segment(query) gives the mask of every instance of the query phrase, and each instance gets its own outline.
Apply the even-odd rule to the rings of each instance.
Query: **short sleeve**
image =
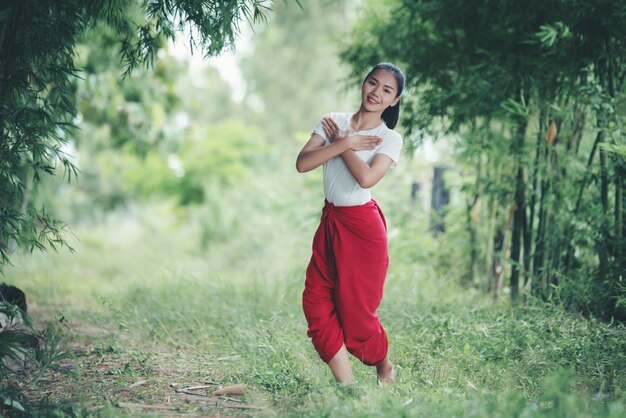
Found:
[[[331,113],[324,115],[318,122],[314,128],[312,134],[317,134],[321,136],[325,141],[329,141],[328,140],[323,128],[322,119],[326,117],[331,117]]]
[[[382,144],[375,154],[383,154],[391,158],[393,162],[391,167],[396,167],[399,161],[400,156],[403,142],[401,135],[394,131],[391,131],[391,135],[385,137]]]

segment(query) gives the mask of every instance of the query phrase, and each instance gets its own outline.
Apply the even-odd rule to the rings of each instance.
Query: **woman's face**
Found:
[[[366,110],[374,112],[378,111],[382,112],[388,107],[397,104],[401,97],[397,97],[398,89],[396,78],[391,72],[382,69],[376,71],[367,78],[362,86],[362,104]]]

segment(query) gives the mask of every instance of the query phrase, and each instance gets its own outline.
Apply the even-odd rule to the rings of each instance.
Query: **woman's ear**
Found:
[[[398,104],[400,100],[401,97],[400,96],[396,97],[390,106],[391,107],[392,107]]]

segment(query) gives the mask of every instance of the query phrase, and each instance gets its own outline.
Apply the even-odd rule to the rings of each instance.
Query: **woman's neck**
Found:
[[[381,116],[382,112],[368,112],[362,107],[355,113],[353,115],[351,119],[351,126],[354,131],[363,131],[372,129],[378,127],[382,122]]]

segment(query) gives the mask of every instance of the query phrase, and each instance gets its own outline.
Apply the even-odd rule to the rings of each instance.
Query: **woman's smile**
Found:
[[[398,83],[394,76],[391,72],[381,69],[369,75],[362,85],[362,104],[366,106],[366,110],[374,112],[380,111],[382,106],[382,110],[394,105],[399,101],[398,88]]]

